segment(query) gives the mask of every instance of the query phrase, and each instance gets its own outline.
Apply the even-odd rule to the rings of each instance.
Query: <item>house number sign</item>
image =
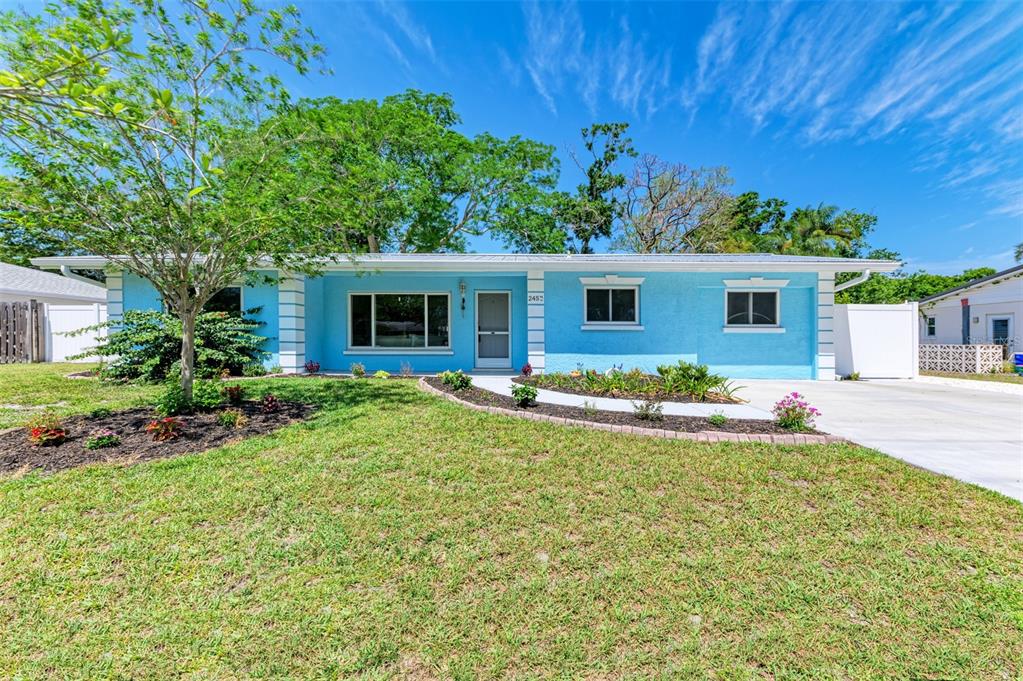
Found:
[[[544,304],[544,293],[528,293],[528,304]]]

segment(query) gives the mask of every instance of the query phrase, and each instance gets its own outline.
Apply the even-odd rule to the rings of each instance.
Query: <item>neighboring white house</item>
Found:
[[[66,333],[106,321],[106,287],[72,276],[64,276],[0,262],[0,303],[35,301],[43,305],[44,332],[46,337],[45,357],[46,361],[64,361],[67,357],[75,355],[96,344],[93,334],[67,337]]]
[[[1018,265],[992,275],[926,298],[919,302],[920,318],[920,344],[1006,344],[1011,351],[1023,347],[1019,324],[1023,324],[1023,265]]]

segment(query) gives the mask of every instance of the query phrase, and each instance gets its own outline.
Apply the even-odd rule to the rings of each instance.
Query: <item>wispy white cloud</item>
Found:
[[[1008,179],[1021,177],[1023,129],[1023,6],[1012,3],[947,3],[911,7],[893,3],[782,3],[721,5],[695,47],[695,66],[686,81],[679,101],[693,114],[707,103],[724,104],[750,123],[753,133],[767,126],[812,144],[845,140],[886,140],[899,136],[911,140],[919,151],[915,170],[936,173],[935,188],[985,195],[1004,214],[1017,214]]]
[[[437,56],[433,44],[431,36],[428,31],[411,17],[406,6],[402,2],[378,0],[377,6],[380,12],[392,21],[410,43],[433,61],[437,62]]]
[[[522,62],[531,82],[549,110],[556,114],[558,110],[558,98],[567,96],[580,98],[595,117],[604,98],[635,116],[651,116],[668,99],[671,85],[671,67],[672,53],[669,46],[648,47],[653,43],[646,35],[635,35],[628,21],[624,16],[595,35],[588,34],[575,2],[548,5],[530,1],[523,6],[526,23],[526,48]]]
[[[447,70],[434,47],[432,38],[429,32],[413,18],[405,4],[401,2],[384,2],[380,0],[374,4],[350,3],[344,5],[352,24],[372,39],[372,43],[382,47],[405,72],[411,74],[416,70],[416,63],[423,56],[436,69]]]

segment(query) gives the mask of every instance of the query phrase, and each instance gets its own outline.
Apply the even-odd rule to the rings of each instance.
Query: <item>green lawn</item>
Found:
[[[0,678],[330,678],[611,677],[634,676],[749,678],[1018,678],[1023,668],[1023,506],[996,494],[933,475],[856,446],[774,448],[755,444],[696,444],[586,431],[483,414],[422,394],[410,381],[272,380],[256,384],[324,406],[314,421],[208,453],[128,467],[100,465],[53,475],[0,480]],[[88,409],[84,395],[126,403],[141,397],[137,389],[79,388],[42,373],[55,401],[76,390],[75,408]],[[0,403],[31,392],[9,377],[23,369],[0,366]]]
[[[993,382],[998,382],[1023,385],[1023,377],[1014,373],[994,373],[968,374],[948,372],[924,371],[920,371],[921,375],[949,378]]]
[[[33,415],[48,408],[62,414],[82,413],[99,406],[120,409],[145,404],[158,390],[152,386],[124,385],[85,379],[66,379],[66,375],[91,369],[95,365],[68,363],[48,364],[20,364],[0,366],[0,429],[21,425]]]

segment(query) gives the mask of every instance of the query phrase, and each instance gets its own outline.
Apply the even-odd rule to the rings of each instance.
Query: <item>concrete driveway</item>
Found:
[[[883,452],[924,468],[992,489],[1023,502],[1023,393],[1014,394],[969,387],[969,381],[956,381],[952,385],[922,380],[881,380],[833,382],[737,380],[747,387],[738,394],[751,402],[751,406],[769,409],[784,393],[798,390],[823,412],[818,424],[821,429]]]

